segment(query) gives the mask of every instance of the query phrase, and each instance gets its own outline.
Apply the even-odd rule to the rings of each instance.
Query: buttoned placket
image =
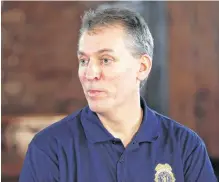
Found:
[[[124,151],[119,160],[117,164],[117,178],[118,182],[125,182],[125,179],[127,179],[127,176],[124,175],[126,174],[125,171],[127,166],[128,168],[127,164],[128,165],[126,160],[129,154],[134,150],[138,148],[139,148],[139,143],[136,141],[132,141],[127,147]]]

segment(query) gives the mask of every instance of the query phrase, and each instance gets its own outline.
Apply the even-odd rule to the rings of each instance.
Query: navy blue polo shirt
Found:
[[[216,178],[206,150],[205,144],[196,133],[176,122],[152,110],[146,105],[145,101],[141,98],[141,105],[144,112],[142,124],[130,143],[125,149],[120,139],[113,137],[103,126],[95,113],[90,110],[88,106],[39,132],[33,139],[29,145],[24,162],[19,181],[22,182],[154,182],[164,182],[165,180],[169,182],[197,182],[215,182]]]

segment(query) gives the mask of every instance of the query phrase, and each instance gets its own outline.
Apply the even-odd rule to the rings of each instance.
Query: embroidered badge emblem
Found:
[[[158,164],[155,169],[156,171],[155,178],[155,182],[175,182],[175,178],[173,172],[172,174],[172,169],[170,165],[168,164]]]

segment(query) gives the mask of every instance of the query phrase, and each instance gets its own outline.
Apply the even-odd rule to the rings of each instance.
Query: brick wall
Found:
[[[77,77],[77,60],[76,55],[77,37],[80,24],[80,15],[85,8],[85,4],[75,2],[4,2],[2,12],[2,54],[2,81],[3,85],[2,94],[2,110],[4,115],[19,114],[38,113],[42,114],[55,113],[68,113],[77,109],[86,104],[82,90]]]

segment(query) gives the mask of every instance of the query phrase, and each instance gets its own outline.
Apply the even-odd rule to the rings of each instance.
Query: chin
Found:
[[[93,112],[100,113],[106,112],[110,109],[110,105],[108,101],[106,100],[108,99],[102,99],[98,100],[98,99],[95,100],[91,99],[87,99],[89,107]]]

